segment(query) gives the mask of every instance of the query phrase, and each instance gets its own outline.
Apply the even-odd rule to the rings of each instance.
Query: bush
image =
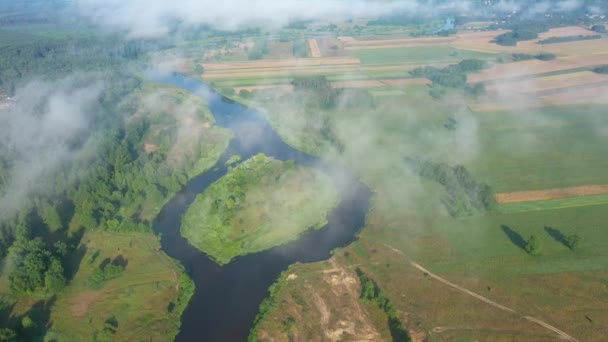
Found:
[[[540,252],[541,247],[540,242],[536,236],[532,234],[526,243],[525,247],[524,248],[526,252],[532,255],[538,255]]]

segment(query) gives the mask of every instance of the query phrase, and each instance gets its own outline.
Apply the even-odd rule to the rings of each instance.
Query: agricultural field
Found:
[[[259,154],[237,165],[199,196],[184,215],[181,233],[191,244],[212,257],[218,264],[227,264],[232,259],[238,256],[262,251],[295,239],[309,228],[320,229],[327,223],[327,214],[339,201],[337,190],[329,177],[315,170],[293,165],[293,162],[283,162]]]
[[[233,97],[263,111],[277,132],[289,144],[308,153],[337,159],[351,167],[374,192],[367,222],[355,244],[335,251],[331,259],[324,262],[291,266],[277,282],[261,312],[250,338],[264,340],[283,339],[308,340],[321,331],[325,338],[339,340],[361,335],[374,340],[391,340],[386,314],[368,302],[352,299],[363,296],[356,270],[361,268],[388,296],[414,340],[510,340],[514,336],[523,341],[555,340],[556,336],[566,339],[593,340],[607,332],[598,322],[608,317],[605,298],[600,295],[605,285],[608,240],[604,233],[607,196],[592,185],[608,184],[604,146],[608,143],[606,134],[605,77],[590,70],[606,62],[603,41],[564,42],[542,50],[557,53],[555,60],[510,61],[511,53],[540,53],[540,47],[524,41],[513,47],[503,47],[489,42],[503,31],[462,32],[452,37],[367,39],[344,37],[332,42],[340,56],[352,56],[361,61],[357,71],[341,78],[328,71],[324,74],[334,88],[366,90],[374,99],[372,108],[337,107],[311,112],[290,104],[289,99],[295,88],[288,82],[256,86],[251,78],[248,90],[254,93],[247,98]],[[497,193],[498,204],[489,212],[454,218],[444,204],[450,193],[436,183],[409,173],[402,160],[405,156],[420,156],[452,165],[460,164]],[[432,65],[438,68],[472,58],[487,61],[483,70],[467,75],[467,84],[484,83],[486,92],[475,100],[450,90],[441,98],[433,98],[429,92],[430,79],[412,78],[407,72],[418,66]],[[544,32],[538,39],[587,34],[586,28],[568,27]],[[537,255],[530,255],[524,248],[533,234],[541,246]],[[502,196],[533,194],[551,194],[532,196],[530,201],[503,202]],[[314,122],[327,124],[330,137],[315,130]],[[574,250],[566,240],[575,234],[581,239]],[[343,144],[339,152],[331,147],[336,140]],[[576,289],[589,288],[585,294],[578,293]]]

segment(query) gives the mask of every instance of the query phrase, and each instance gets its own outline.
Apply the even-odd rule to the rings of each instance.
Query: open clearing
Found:
[[[608,194],[608,185],[588,185],[586,186],[572,187],[556,189],[529,191],[525,191],[505,193],[499,193],[495,195],[496,202],[500,204],[513,203],[559,199],[573,197]]]
[[[103,329],[108,319],[114,318],[118,323],[113,340],[170,340],[177,332],[180,317],[189,297],[185,298],[186,302],[178,304],[180,293],[180,276],[183,271],[179,265],[161,252],[157,237],[150,233],[140,234],[121,234],[96,231],[84,234],[82,249],[86,252],[80,263],[78,272],[63,293],[58,295],[50,313],[51,330],[48,337],[60,340],[89,340]],[[112,260],[118,257],[124,258],[127,264],[124,273],[99,285],[91,285],[91,274],[105,260]],[[172,304],[177,305],[173,311],[167,311]]]

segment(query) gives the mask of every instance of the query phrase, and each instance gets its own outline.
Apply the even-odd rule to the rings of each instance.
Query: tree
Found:
[[[64,273],[64,269],[60,262],[57,258],[53,258],[49,268],[45,274],[45,281],[44,279],[45,287],[48,292],[54,294],[62,290],[66,283],[66,281]]]
[[[529,239],[528,239],[524,248],[526,252],[532,255],[538,255],[541,247],[540,242],[536,236],[535,235],[531,235]]]
[[[7,328],[4,328],[0,329],[0,341],[12,341],[16,339],[16,332],[11,329]]]
[[[607,31],[606,27],[603,25],[598,25],[600,24],[592,26],[591,30],[598,33],[606,33]]]
[[[573,234],[568,236],[567,235],[566,242],[567,247],[573,250],[577,247],[581,239],[577,234]]]

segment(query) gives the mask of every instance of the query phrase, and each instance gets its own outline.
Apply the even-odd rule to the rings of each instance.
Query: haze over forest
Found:
[[[608,139],[608,4],[601,0],[266,0],[184,1],[138,0],[0,0],[0,341],[69,340],[114,340],[305,341],[542,340],[599,341],[607,334],[608,302],[606,291],[608,188],[606,150]]]

